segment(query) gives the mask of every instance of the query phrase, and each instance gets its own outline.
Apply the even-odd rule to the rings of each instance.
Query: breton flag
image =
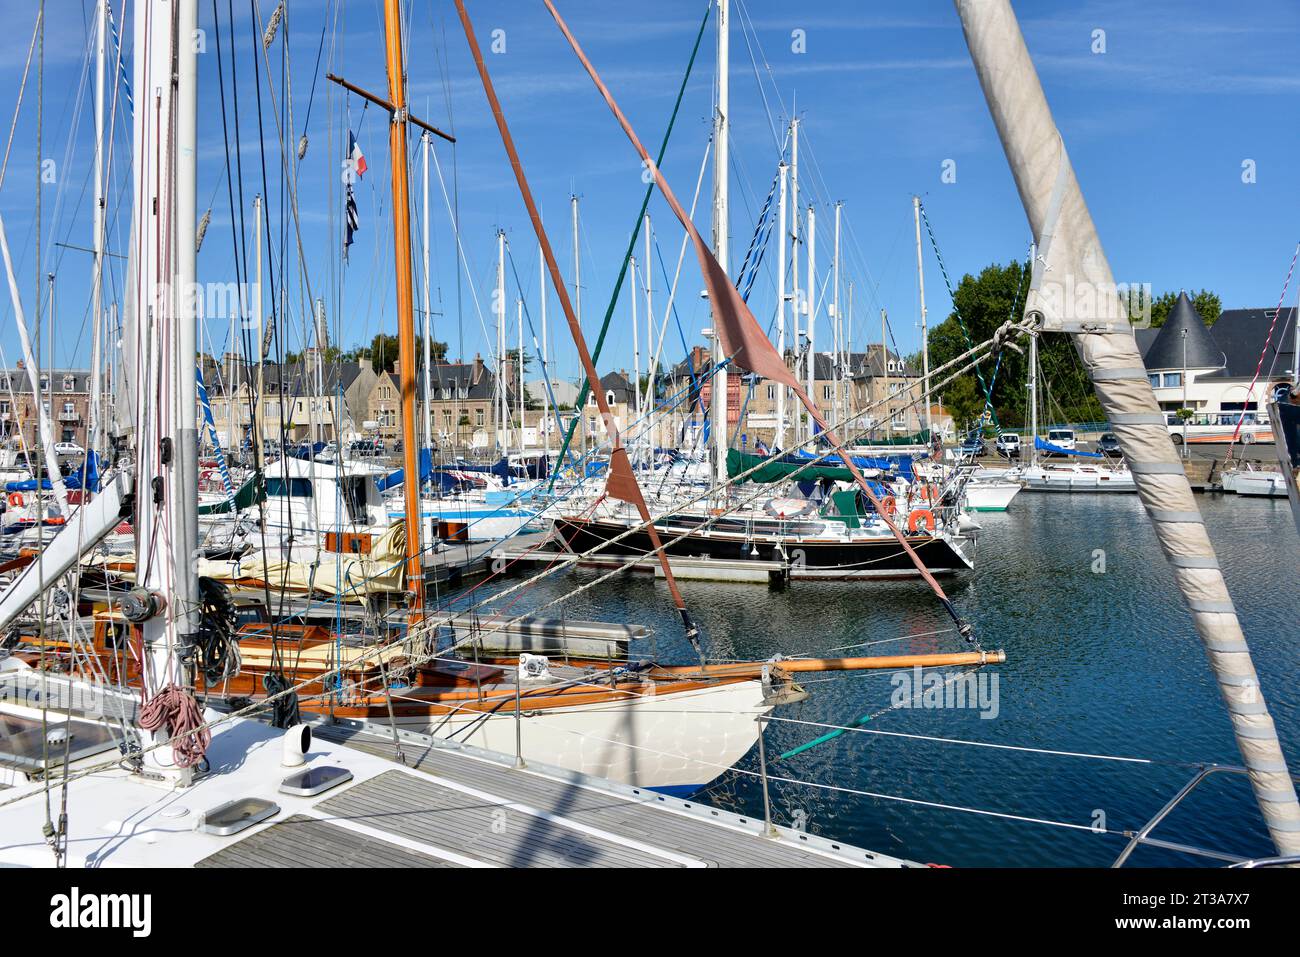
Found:
[[[343,252],[345,263],[348,259],[348,249],[354,242],[354,233],[359,227],[359,217],[352,184],[346,186],[345,229],[345,240],[343,246]]]
[[[364,154],[356,140],[353,134],[349,131],[349,149],[348,158],[354,171],[358,177],[362,176],[368,171],[368,166]]]

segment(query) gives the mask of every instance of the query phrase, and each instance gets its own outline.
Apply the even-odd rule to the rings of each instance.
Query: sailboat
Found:
[[[1029,355],[1030,434],[1032,438],[1029,463],[1006,470],[1004,477],[1022,483],[1026,491],[1049,492],[1132,493],[1138,488],[1126,464],[1106,465],[1103,454],[1086,452],[1055,444],[1039,435],[1038,412],[1038,334],[1030,336]],[[1070,461],[1060,463],[1043,461],[1039,453],[1096,460],[1089,463]]]

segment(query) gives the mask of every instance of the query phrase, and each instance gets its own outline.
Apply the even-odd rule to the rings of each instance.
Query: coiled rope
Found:
[[[139,713],[139,725],[150,733],[166,728],[173,750],[175,765],[180,768],[190,768],[203,760],[211,740],[211,733],[193,696],[189,691],[173,683],[165,686],[142,706]]]

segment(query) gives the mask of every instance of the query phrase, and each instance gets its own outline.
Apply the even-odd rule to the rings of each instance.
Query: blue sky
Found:
[[[1117,278],[1165,289],[1209,287],[1230,307],[1274,305],[1300,231],[1298,6],[1279,0],[1232,6],[1217,3],[1023,2],[1015,6]],[[920,344],[910,195],[922,194],[952,277],[1024,254],[1029,238],[1021,206],[967,54],[956,16],[948,0],[787,2],[732,0],[732,271],[742,258],[779,160],[771,126],[781,132],[795,107],[803,122],[801,180],[818,212],[818,270],[831,266],[831,203],[844,202],[843,278],[854,283],[853,345],[879,341],[881,307],[889,311],[892,334],[906,352]],[[280,108],[283,29],[269,55],[276,71],[274,95],[262,81],[272,231],[289,239],[286,268],[274,243],[275,272],[288,274],[285,348],[302,348],[304,287],[326,297],[331,333],[346,346],[395,329],[386,118],[324,81],[326,70],[378,91],[386,87],[379,2],[289,2],[287,28],[294,143],[305,128],[310,142],[297,185],[306,269],[292,250],[293,229],[275,175],[281,159],[271,110]],[[564,271],[571,276],[569,195],[581,196],[583,320],[591,336],[599,324],[643,190],[640,163],[540,3],[477,0],[469,5],[482,44],[504,29],[505,51],[487,59]],[[436,175],[430,193],[435,337],[450,342],[452,357],[487,353],[496,228],[506,229],[533,322],[538,322],[537,249],[450,0],[411,0],[408,30],[411,111],[458,135],[458,147],[436,146],[450,190],[453,166],[470,277],[460,274],[460,319],[453,231]],[[41,188],[42,263],[35,262],[36,78],[30,78],[0,199],[29,317],[44,273],[57,272],[56,365],[87,362],[90,256],[52,243],[90,244],[91,95],[86,72],[91,0],[47,0],[42,153],[55,161],[56,181]],[[557,4],[649,149],[658,145],[704,6],[703,0],[659,0],[651,5],[562,0]],[[213,213],[198,265],[200,281],[230,282],[235,260],[226,174],[227,141],[222,134],[212,0],[198,0],[208,46],[200,61],[199,205]],[[664,169],[682,202],[689,203],[707,140],[715,68],[712,30],[703,43]],[[251,230],[251,197],[262,190],[250,3],[234,0],[246,227]],[[35,17],[33,0],[1,0],[0,13],[9,28],[0,55],[3,130],[7,131]],[[338,173],[348,126],[357,131],[371,168],[356,190],[362,224],[347,267],[340,265],[342,187]],[[688,255],[677,300],[682,335],[694,345],[707,321],[698,275]],[[630,304],[623,296],[600,370],[632,367]],[[658,196],[651,204],[656,242],[671,274],[683,233]],[[769,249],[750,304],[764,325],[775,315],[775,250]],[[553,294],[550,307],[554,369],[561,378],[577,372]],[[934,322],[948,314],[949,299],[927,243],[927,299]],[[119,121],[111,208],[125,205],[127,126]],[[11,365],[19,349],[8,296],[0,304],[0,343]],[[227,2],[218,0],[228,113],[232,108]],[[204,348],[225,349],[229,322],[217,316],[206,323]],[[656,324],[663,322],[666,282],[655,263]],[[109,248],[125,250],[127,222],[114,217]],[[682,357],[676,324],[670,319],[664,357]],[[708,177],[695,222],[709,235]],[[113,261],[108,288],[121,288],[122,262]],[[1244,160],[1255,161],[1256,183],[1242,183]],[[947,160],[956,163],[956,183],[940,181]],[[1095,30],[1105,30],[1105,53],[1092,53]],[[791,49],[794,30],[805,31],[806,52]],[[416,162],[412,180],[418,209],[421,170]],[[512,343],[515,290],[508,291]],[[257,0],[264,21],[275,3]]]

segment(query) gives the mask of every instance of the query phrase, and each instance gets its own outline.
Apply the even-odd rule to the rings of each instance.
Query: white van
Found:
[[[1047,440],[1048,443],[1061,449],[1069,451],[1075,451],[1077,446],[1077,438],[1074,429],[1049,429]]]

